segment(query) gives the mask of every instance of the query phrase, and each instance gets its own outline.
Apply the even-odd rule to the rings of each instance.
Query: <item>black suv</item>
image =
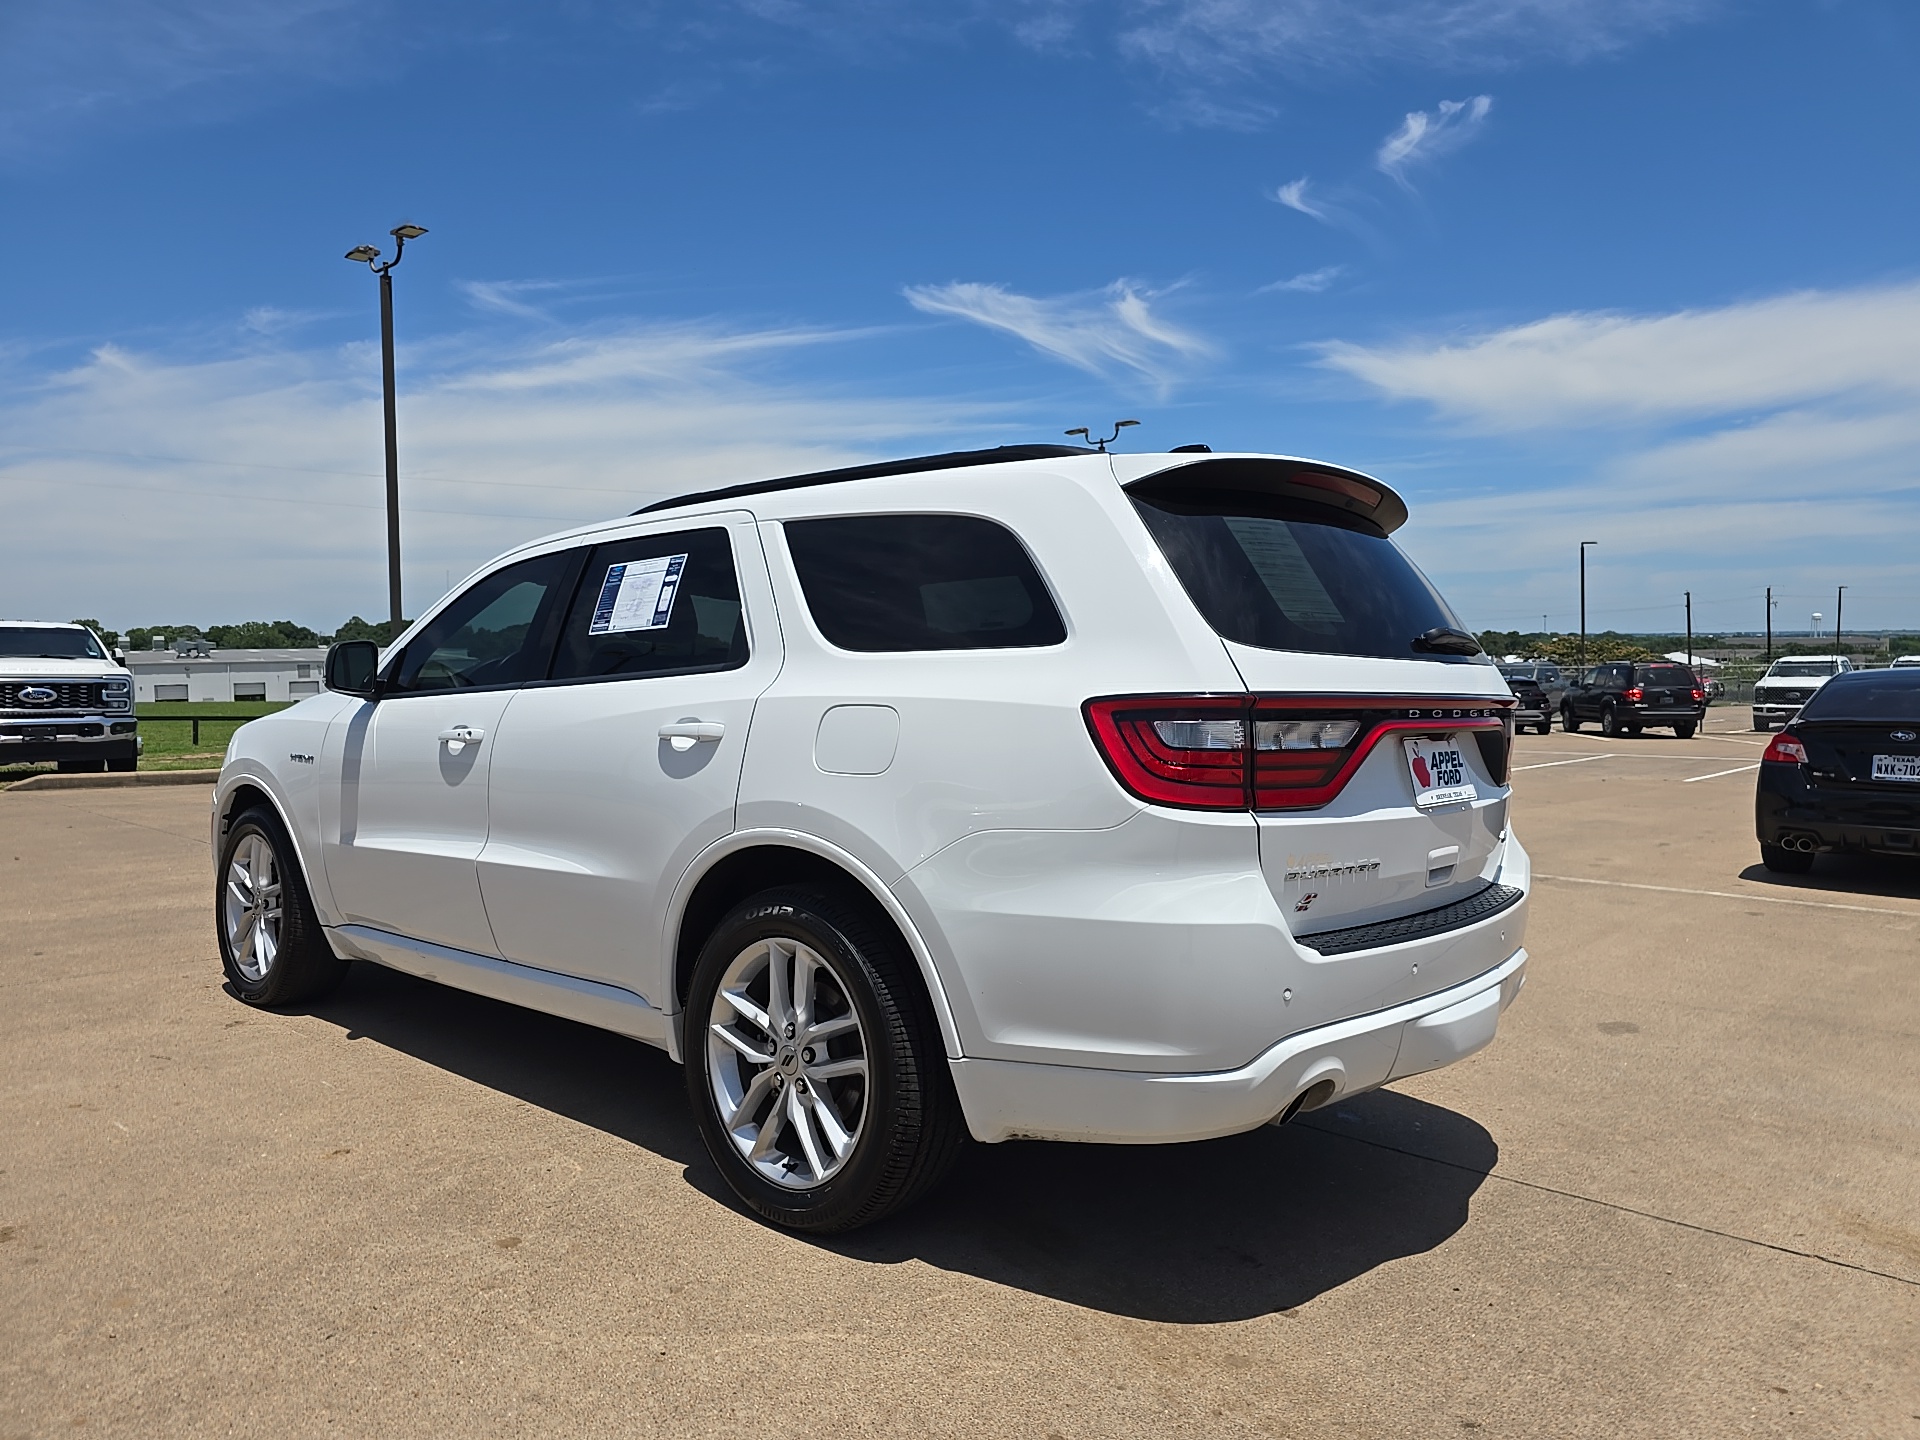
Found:
[[[1647,726],[1671,727],[1679,739],[1693,739],[1706,713],[1706,688],[1687,666],[1668,662],[1636,663],[1615,662],[1594,666],[1577,677],[1560,704],[1563,729],[1576,732],[1584,721],[1597,720],[1603,733],[1637,735]]]
[[[1536,667],[1527,665],[1503,665],[1499,668],[1517,702],[1512,714],[1516,732],[1532,727],[1542,734],[1549,733],[1554,707],[1554,700],[1535,676]]]

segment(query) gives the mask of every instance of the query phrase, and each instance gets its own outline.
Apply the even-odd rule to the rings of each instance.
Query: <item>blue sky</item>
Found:
[[[1140,417],[1127,449],[1188,443],[1315,455],[1378,473],[1411,501],[1405,544],[1477,628],[1576,624],[1575,544],[1590,538],[1592,628],[1677,628],[1691,588],[1697,628],[1759,628],[1766,585],[1781,597],[1776,626],[1804,630],[1845,583],[1848,626],[1920,626],[1920,267],[1917,263],[1920,12],[1895,0],[1080,0],[529,5],[361,0],[104,2],[0,10],[0,505],[0,613],[104,619],[288,617],[323,627],[384,609],[375,285],[341,253],[407,219],[430,227],[398,272],[409,610],[508,544],[700,484],[879,456],[1054,437],[1069,426]]]

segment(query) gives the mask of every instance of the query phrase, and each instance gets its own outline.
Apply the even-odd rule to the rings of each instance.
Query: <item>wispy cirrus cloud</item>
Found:
[[[965,282],[907,287],[903,293],[911,305],[924,313],[960,318],[1016,337],[1040,351],[1084,371],[1104,377],[1127,373],[1165,391],[1194,363],[1215,353],[1210,342],[1154,313],[1153,304],[1162,294],[1122,279],[1101,290],[1054,297],[1026,296],[996,284]]]
[[[1407,113],[1401,126],[1381,143],[1375,155],[1375,167],[1406,189],[1412,190],[1407,171],[1458,149],[1472,140],[1484,124],[1493,104],[1490,96],[1482,94],[1463,101],[1441,100],[1433,112],[1419,111]]]
[[[1255,293],[1269,293],[1284,292],[1318,294],[1330,288],[1347,270],[1346,265],[1332,265],[1296,275],[1288,279],[1270,283],[1259,288]]]

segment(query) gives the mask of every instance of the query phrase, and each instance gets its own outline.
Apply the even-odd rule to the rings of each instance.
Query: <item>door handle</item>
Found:
[[[683,752],[689,750],[697,743],[705,742],[710,743],[719,741],[724,733],[724,724],[717,722],[688,721],[660,726],[658,733],[659,738],[668,740],[675,751]]]
[[[450,754],[457,755],[462,752],[467,744],[477,744],[484,738],[485,732],[482,728],[465,725],[456,725],[440,732],[438,739],[446,745]]]

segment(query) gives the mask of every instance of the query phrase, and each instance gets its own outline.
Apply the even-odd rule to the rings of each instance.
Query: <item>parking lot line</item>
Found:
[[[1737,900],[1900,916],[1920,920],[1920,910],[1906,910],[1795,899],[1742,892],[1725,892],[1714,890],[1664,886],[1637,882],[1628,882],[1599,878],[1556,875],[1534,871],[1535,879],[1667,893],[1718,897]]]
[[[1681,783],[1692,783],[1760,769],[1760,761],[1751,764],[1684,779]]]
[[[1583,763],[1610,758],[1609,754],[1596,754],[1573,759],[1559,760],[1512,767],[1513,771],[1530,770]]]

